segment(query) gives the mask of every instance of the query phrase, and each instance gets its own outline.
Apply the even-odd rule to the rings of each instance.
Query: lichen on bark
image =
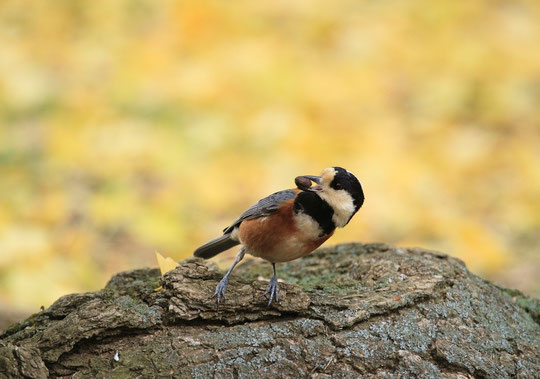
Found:
[[[470,273],[461,261],[436,252],[419,249],[402,249],[382,244],[345,244],[319,250],[302,259],[278,266],[280,281],[280,303],[268,308],[262,293],[271,274],[270,264],[253,260],[239,266],[230,280],[225,302],[218,308],[211,296],[222,274],[214,264],[197,259],[189,259],[161,278],[157,269],[144,269],[116,274],[102,291],[64,296],[47,309],[8,329],[0,337],[0,375],[11,377],[153,377],[157,376],[194,377],[328,377],[534,377],[540,372],[538,311],[539,302],[516,291],[497,287]]]

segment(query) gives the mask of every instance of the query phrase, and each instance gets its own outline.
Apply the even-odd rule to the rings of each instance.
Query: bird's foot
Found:
[[[273,276],[268,285],[264,293],[265,296],[269,294],[268,308],[272,303],[273,301],[278,302],[279,300],[279,293],[277,277]]]
[[[226,276],[221,279],[221,280],[217,286],[214,294],[212,298],[216,297],[217,301],[217,302],[218,307],[221,301],[223,297],[224,298],[226,290],[228,283],[228,277]]]

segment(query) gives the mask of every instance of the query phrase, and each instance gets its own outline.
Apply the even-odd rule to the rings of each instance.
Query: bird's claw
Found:
[[[226,290],[228,283],[228,277],[223,277],[217,286],[214,294],[212,298],[216,297],[217,301],[217,302],[218,307],[221,301],[223,297],[224,298]]]
[[[270,281],[264,293],[265,296],[269,294],[268,308],[272,303],[273,301],[278,302],[279,300],[279,293],[277,277],[274,276]]]

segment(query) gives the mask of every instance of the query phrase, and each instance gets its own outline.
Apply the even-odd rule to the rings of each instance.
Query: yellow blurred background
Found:
[[[3,0],[0,4],[0,305],[34,311],[64,294],[99,289],[115,271],[156,265],[154,250],[179,260],[189,257],[195,247],[220,234],[222,228],[256,200],[275,191],[294,186],[295,175],[318,174],[324,167],[340,165],[355,173],[365,187],[366,204],[345,229],[339,230],[327,244],[349,241],[375,241],[440,250],[463,259],[474,273],[533,295],[540,295],[540,4],[537,0],[491,1],[360,1],[356,0],[240,1],[196,0],[36,1]]]

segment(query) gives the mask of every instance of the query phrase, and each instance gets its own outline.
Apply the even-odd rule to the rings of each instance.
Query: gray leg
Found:
[[[273,269],[273,276],[270,281],[264,293],[264,295],[270,295],[268,305],[269,306],[271,305],[273,301],[278,302],[279,300],[278,294],[279,294],[277,277],[276,272],[275,263],[272,263]]]
[[[217,286],[214,295],[211,297],[217,297],[217,304],[219,305],[221,301],[225,294],[226,288],[228,284],[228,279],[233,270],[238,263],[244,258],[245,253],[245,249],[246,248],[242,247],[239,252],[238,252],[232,265],[220,282]]]

